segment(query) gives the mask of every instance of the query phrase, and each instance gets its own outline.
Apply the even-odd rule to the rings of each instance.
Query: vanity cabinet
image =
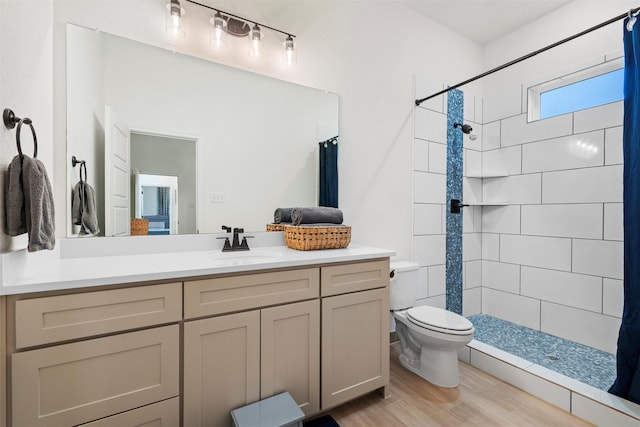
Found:
[[[0,295],[0,427],[6,427],[7,402],[6,389],[5,385],[7,384],[7,377],[6,366],[7,368],[6,357],[7,352],[6,345],[6,332],[7,328],[6,323],[6,297]]]
[[[180,328],[178,324],[182,317],[181,283],[166,284],[12,300],[9,306],[10,331],[13,335],[10,340],[11,392],[11,425],[15,427],[58,426],[70,426],[82,424],[180,396]],[[121,421],[106,425],[123,425],[122,418],[140,419],[142,410],[134,414],[122,415]]]
[[[184,331],[184,426],[228,426],[232,424],[231,410],[285,391],[289,392],[306,415],[316,414],[320,409],[319,390],[320,319],[319,297],[319,268],[270,272],[185,282],[185,318],[211,314],[218,316],[184,322]],[[252,309],[257,309],[229,314],[225,312]],[[306,301],[290,303],[301,299]]]
[[[326,410],[373,390],[380,389],[386,398],[389,379],[389,289],[389,260],[347,264],[322,268],[321,292],[322,296],[322,377],[321,381],[322,399],[322,409]]]

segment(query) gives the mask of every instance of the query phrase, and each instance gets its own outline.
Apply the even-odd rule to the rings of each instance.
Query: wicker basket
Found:
[[[284,231],[285,224],[281,224],[271,223],[266,225],[266,231]]]
[[[296,226],[288,225],[284,227],[284,237],[286,245],[290,248],[298,250],[309,250],[326,249],[345,248],[349,245],[351,238],[351,227],[343,225],[329,226],[302,225]]]
[[[149,223],[149,219],[137,218],[132,218],[130,224],[131,229],[130,234],[133,235],[148,235]]]

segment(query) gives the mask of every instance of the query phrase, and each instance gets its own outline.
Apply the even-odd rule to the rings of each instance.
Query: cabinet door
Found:
[[[12,354],[11,360],[12,422],[13,427],[60,426],[77,425],[173,397],[179,396],[179,325],[163,327]]]
[[[322,299],[322,410],[327,409],[371,391],[388,385],[389,377],[389,288],[382,288],[373,290],[341,295]]]
[[[7,412],[6,393],[6,365],[7,367],[6,358],[6,302],[6,297],[0,295],[0,427],[5,427],[7,421],[6,416]]]
[[[307,416],[317,413],[320,409],[319,382],[320,368],[319,364],[320,338],[319,300],[284,305],[261,310],[261,400],[282,392],[288,391]]]
[[[184,326],[184,394],[183,426],[227,427],[232,425],[231,410],[259,400],[260,338],[260,313],[258,310],[187,322]]]
[[[82,425],[81,427],[174,427],[179,426],[180,420],[180,398],[176,397],[164,401],[149,405],[129,411]]]

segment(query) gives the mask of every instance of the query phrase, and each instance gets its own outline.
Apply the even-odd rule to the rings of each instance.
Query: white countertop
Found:
[[[389,257],[395,255],[395,251],[351,244],[348,248],[307,251],[299,251],[283,246],[262,246],[253,248],[249,251],[223,252],[217,249],[113,255],[61,256],[61,250],[30,254],[26,252],[4,254],[1,267],[2,279],[0,283],[0,295],[22,294],[31,292],[48,291],[135,282],[175,279],[188,277],[228,273],[248,272],[258,270],[282,268]]]

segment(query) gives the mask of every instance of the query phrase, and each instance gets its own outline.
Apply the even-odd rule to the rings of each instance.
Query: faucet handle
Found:
[[[223,225],[222,225],[221,229],[224,230],[228,233],[230,233],[232,231],[232,227],[227,226]]]
[[[240,250],[250,250],[249,246],[248,245],[247,238],[253,238],[256,236],[243,236],[243,238],[239,248],[237,249]]]
[[[222,252],[232,251],[231,242],[230,244],[229,237],[216,237],[216,239],[225,239],[224,244],[222,250]]]

